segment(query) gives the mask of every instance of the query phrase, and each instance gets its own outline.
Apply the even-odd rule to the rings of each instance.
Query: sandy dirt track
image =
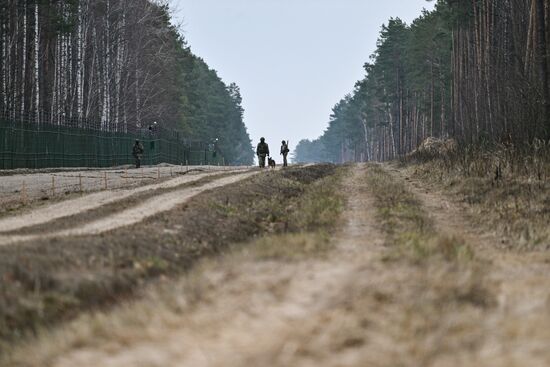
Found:
[[[212,287],[213,293],[208,296],[209,301],[181,319],[179,324],[163,335],[161,330],[153,330],[158,339],[141,341],[130,345],[116,353],[98,350],[82,350],[61,358],[56,366],[92,366],[99,365],[107,367],[122,366],[240,366],[297,365],[295,340],[290,340],[302,324],[318,317],[341,300],[352,283],[359,268],[378,255],[382,240],[373,219],[368,198],[361,190],[361,181],[365,168],[359,168],[346,181],[343,189],[352,194],[344,220],[345,226],[335,238],[338,249],[330,261],[311,260],[299,263],[282,264],[271,262],[236,264],[221,267],[206,274],[207,288]],[[276,360],[271,359],[277,354]]]
[[[12,231],[45,223],[61,218],[70,216],[118,201],[122,200],[131,196],[151,190],[155,190],[173,188],[187,183],[191,183],[212,175],[221,174],[217,171],[215,172],[210,172],[190,174],[174,178],[158,184],[153,184],[130,189],[108,190],[90,194],[74,199],[65,200],[59,203],[40,208],[24,214],[0,219],[0,232]]]
[[[534,251],[526,253],[502,250],[500,245],[501,239],[494,233],[488,233],[472,225],[464,218],[463,210],[455,204],[443,198],[441,193],[428,191],[421,182],[414,180],[406,180],[410,189],[422,202],[441,232],[451,236],[460,236],[468,243],[473,246],[480,260],[485,262],[488,282],[496,287],[494,291],[498,307],[483,318],[483,323],[479,325],[485,333],[485,337],[479,348],[475,359],[480,366],[550,366],[550,353],[548,347],[550,343],[550,256],[546,251]],[[404,180],[405,176],[402,171],[390,169],[397,179]]]
[[[198,187],[185,188],[156,196],[140,204],[91,223],[87,223],[78,228],[51,233],[45,233],[37,235],[0,235],[0,245],[5,245],[44,238],[89,235],[94,235],[137,223],[161,212],[168,211],[185,202],[194,196],[204,192],[240,181],[258,173],[250,172],[248,173],[237,173],[231,176],[218,179]],[[194,176],[183,176],[152,187],[148,186],[124,192],[112,191],[94,194],[78,199],[60,203],[20,217],[9,218],[0,222],[0,228],[11,230],[48,222],[55,219],[75,214],[117,201],[146,190],[176,187],[183,184],[199,180],[213,174],[202,174]]]
[[[242,169],[246,168],[210,166],[196,166],[188,167],[163,164],[158,166],[145,166],[141,169],[136,169],[132,167],[122,167],[111,169],[79,169],[65,170],[59,169],[48,172],[33,173],[32,170],[26,170],[22,173],[0,176],[0,204],[10,204],[21,201],[23,196],[30,201],[39,199],[43,197],[51,197],[60,196],[70,193],[86,192],[103,191],[107,183],[107,190],[126,188],[130,188],[153,183],[159,179],[168,179],[192,169],[201,170],[208,172]],[[52,193],[52,178],[55,189]],[[23,187],[25,187],[24,196],[22,193]]]
[[[479,259],[460,270],[454,265],[438,261],[420,266],[403,262],[387,262],[383,236],[378,232],[372,202],[364,183],[364,167],[358,167],[341,188],[349,194],[348,208],[344,215],[344,226],[334,237],[336,248],[327,259],[311,259],[299,262],[263,262],[228,260],[203,271],[201,303],[171,315],[147,315],[142,326],[119,331],[119,337],[62,354],[53,365],[57,367],[88,366],[120,367],[133,366],[153,367],[188,366],[192,367],[283,366],[369,367],[404,366],[418,367],[501,366],[508,367],[531,366],[542,367],[550,365],[550,319],[548,313],[550,298],[550,280],[547,261],[534,254],[502,254],[491,242],[491,238],[471,235],[476,229],[462,219],[460,210],[436,193],[427,193],[418,182],[410,186],[432,218],[440,234],[465,233],[466,240],[480,252]],[[479,304],[475,302],[476,293],[494,295],[494,303]],[[185,304],[185,288],[169,302]],[[462,293],[474,299],[461,300]],[[405,178],[396,173],[395,180]],[[145,311],[156,307],[148,306]]]
[[[96,318],[85,318],[72,329],[54,334],[64,347],[46,367],[241,367],[245,366],[296,367],[383,367],[392,366],[415,367],[548,367],[550,362],[550,257],[547,253],[503,251],[496,236],[485,232],[465,218],[463,210],[440,193],[428,191],[422,182],[409,179],[407,173],[383,166],[390,179],[404,182],[433,222],[436,236],[460,236],[474,249],[474,257],[464,262],[447,260],[443,257],[425,257],[419,260],[399,254],[380,227],[375,195],[365,183],[369,166],[357,165],[344,181],[341,188],[348,198],[340,229],[332,235],[334,249],[325,255],[296,261],[278,260],[260,260],[237,253],[204,264],[192,277],[169,283],[168,291],[153,291],[143,299]],[[103,324],[105,335],[91,332],[95,339],[79,339],[79,333],[97,327],[97,323]],[[54,342],[47,345],[58,351]]]

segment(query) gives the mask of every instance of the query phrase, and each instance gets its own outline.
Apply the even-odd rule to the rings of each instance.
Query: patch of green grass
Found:
[[[301,260],[326,255],[333,247],[329,235],[322,232],[312,232],[308,233],[299,233],[265,236],[249,244],[245,248],[245,253],[257,259],[264,260],[293,261]]]

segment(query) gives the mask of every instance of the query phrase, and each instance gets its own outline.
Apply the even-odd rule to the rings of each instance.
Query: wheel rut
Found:
[[[406,182],[406,186],[420,200],[434,222],[439,232],[447,236],[456,236],[464,239],[474,250],[477,258],[481,263],[489,284],[493,284],[497,302],[497,307],[485,316],[482,323],[478,325],[484,334],[482,341],[475,359],[480,366],[546,366],[550,365],[550,354],[544,345],[550,344],[550,319],[549,315],[550,295],[550,255],[545,251],[532,251],[528,252],[505,249],[500,245],[505,241],[496,233],[487,232],[480,224],[472,223],[465,214],[465,209],[458,206],[446,197],[443,193],[435,191],[421,181],[408,177],[407,173],[389,166],[384,167],[397,179]]]
[[[198,187],[188,187],[150,198],[142,203],[119,212],[91,222],[83,224],[79,227],[65,230],[28,235],[0,235],[0,246],[40,239],[89,235],[96,235],[138,223],[150,217],[162,212],[168,211],[184,203],[193,197],[203,192],[235,183],[257,174],[257,172],[250,172],[246,173],[239,173],[210,182]],[[181,177],[156,185],[139,188],[123,192],[103,192],[86,196],[81,198],[53,205],[29,214],[0,221],[0,232],[17,228],[24,228],[39,224],[44,224],[62,218],[113,203],[149,190],[173,188],[187,183],[191,183],[212,175],[213,174],[202,174],[202,175]]]
[[[331,309],[345,301],[347,293],[354,283],[356,274],[370,261],[377,256],[383,239],[376,229],[367,192],[364,188],[363,178],[365,167],[360,165],[344,182],[343,188],[349,196],[347,208],[343,216],[344,227],[333,237],[336,247],[327,259],[310,259],[296,263],[258,262],[233,263],[229,260],[203,274],[207,284],[202,286],[208,289],[207,300],[180,317],[168,332],[161,335],[156,332],[114,352],[107,346],[76,351],[60,358],[55,366],[122,366],[135,365],[166,366],[225,366],[263,365],[282,366],[287,365],[308,366],[311,361],[300,354],[300,341],[304,336],[301,326],[319,322]]]

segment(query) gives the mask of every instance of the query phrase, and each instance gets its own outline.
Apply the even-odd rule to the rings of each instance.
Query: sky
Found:
[[[227,84],[234,82],[240,86],[245,110],[245,122],[255,147],[261,136],[265,137],[274,156],[278,156],[281,140],[290,140],[291,151],[301,139],[317,139],[327,127],[332,108],[338,101],[353,90],[356,81],[364,77],[363,66],[375,49],[381,26],[391,17],[398,17],[409,23],[420,15],[422,8],[433,9],[433,3],[425,0],[171,0],[175,21],[181,25],[181,29],[193,52],[204,59]]]

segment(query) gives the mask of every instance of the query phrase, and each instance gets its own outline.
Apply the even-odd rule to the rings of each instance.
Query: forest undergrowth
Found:
[[[503,246],[519,250],[544,250],[550,248],[550,165],[550,142],[536,140],[532,143],[519,146],[511,144],[489,144],[461,147],[451,142],[440,142],[428,147],[422,147],[405,158],[400,163],[408,168],[408,173],[414,178],[420,179],[435,189],[442,189],[457,201],[466,206],[472,219],[482,224],[503,238]]]

